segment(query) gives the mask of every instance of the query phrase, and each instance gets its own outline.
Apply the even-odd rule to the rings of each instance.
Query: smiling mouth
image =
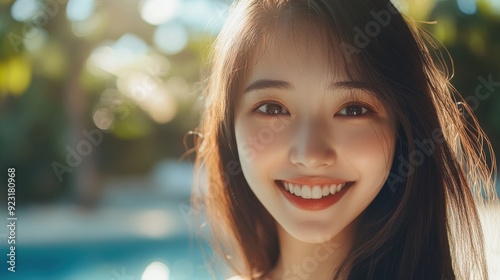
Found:
[[[281,180],[277,180],[276,182],[278,186],[282,188],[287,192],[291,194],[304,199],[313,200],[318,200],[325,197],[329,197],[334,195],[339,192],[348,188],[354,184],[354,181],[352,181],[336,184],[307,185],[297,184]]]

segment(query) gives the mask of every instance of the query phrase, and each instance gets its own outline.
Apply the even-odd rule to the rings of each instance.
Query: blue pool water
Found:
[[[22,246],[21,240],[19,240],[20,245],[16,248],[16,273],[7,271],[6,257],[3,252],[7,252],[7,247],[1,246],[3,268],[0,272],[0,279],[53,280],[75,280],[79,279],[112,280],[140,280],[141,276],[148,264],[157,261],[164,263],[170,270],[170,280],[182,280],[215,279],[209,272],[203,261],[200,245],[196,242],[187,237],[180,237],[167,240],[154,241],[150,240],[119,240],[111,242],[98,243],[59,244],[51,246]],[[210,252],[206,244],[202,244],[205,251]]]

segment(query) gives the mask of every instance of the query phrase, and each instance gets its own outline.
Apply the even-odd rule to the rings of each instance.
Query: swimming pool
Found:
[[[22,242],[16,249],[16,273],[8,272],[5,265],[0,274],[0,279],[53,280],[63,279],[80,280],[99,279],[108,280],[139,280],[148,266],[155,261],[165,264],[169,269],[168,280],[184,280],[215,279],[210,276],[207,268],[204,264],[200,246],[186,236],[160,240],[127,239],[102,242],[87,242],[67,244],[38,245],[22,246]],[[0,246],[0,252],[7,252],[7,246]],[[201,245],[209,252],[211,252],[205,243]]]

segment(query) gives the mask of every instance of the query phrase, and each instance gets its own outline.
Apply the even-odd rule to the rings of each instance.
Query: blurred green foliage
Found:
[[[477,12],[471,15],[467,15],[460,11],[454,1],[438,1],[430,17],[439,24],[429,26],[429,30],[435,34],[437,39],[443,42],[452,59],[455,72],[451,82],[464,97],[468,100],[484,130],[488,134],[496,152],[500,153],[500,20],[500,1],[477,1]],[[488,90],[485,86],[478,90],[478,86],[482,84],[481,77],[488,81],[488,77],[497,84]],[[475,95],[483,96],[476,105],[473,101]],[[446,51],[441,47],[442,53]]]

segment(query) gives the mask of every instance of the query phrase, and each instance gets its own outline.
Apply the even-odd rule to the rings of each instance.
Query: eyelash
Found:
[[[369,105],[363,102],[357,101],[353,101],[343,105],[342,109],[339,111],[343,111],[347,109],[346,108],[353,106],[358,106],[362,108],[362,111],[366,110],[366,112],[365,112],[360,115],[351,116],[345,115],[341,115],[335,114],[335,116],[345,117],[350,118],[361,118],[368,117],[376,113],[372,106]],[[280,109],[282,110],[286,110],[285,106],[284,106],[278,102],[272,101],[264,101],[259,103],[253,107],[252,112],[254,112],[262,116],[267,117],[273,117],[278,116],[284,114],[270,114],[259,111],[259,107],[260,108],[264,105],[276,105],[282,108]]]

